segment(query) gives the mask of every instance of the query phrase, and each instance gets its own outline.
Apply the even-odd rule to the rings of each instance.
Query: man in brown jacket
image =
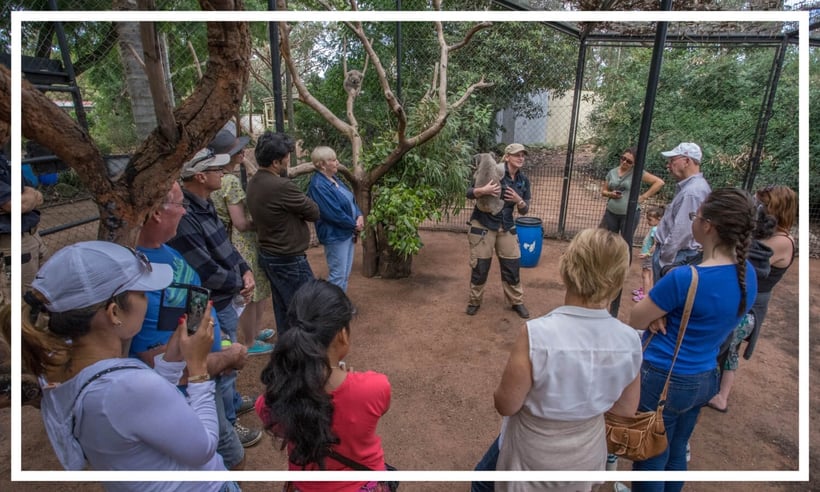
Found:
[[[315,278],[305,253],[309,245],[310,230],[306,222],[315,222],[320,216],[318,205],[303,193],[287,176],[289,157],[295,146],[293,139],[286,134],[267,131],[258,139],[254,154],[260,169],[249,182],[247,189],[247,205],[256,228],[260,248],[258,262],[265,272],[271,284],[273,307],[279,336],[289,329],[285,315],[293,295],[306,281]]]

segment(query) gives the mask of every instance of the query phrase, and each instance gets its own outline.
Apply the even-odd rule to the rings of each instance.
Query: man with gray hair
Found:
[[[655,283],[670,269],[676,266],[692,262],[699,254],[700,246],[692,235],[690,214],[696,214],[701,204],[711,192],[711,188],[701,172],[702,150],[696,143],[683,142],[672,150],[660,153],[667,158],[667,170],[677,182],[675,197],[666,210],[658,226],[655,234],[656,248],[653,257],[653,274]]]

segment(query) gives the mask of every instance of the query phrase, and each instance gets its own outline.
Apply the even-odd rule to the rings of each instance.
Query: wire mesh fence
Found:
[[[602,180],[623,149],[636,143],[645,96],[651,47],[623,39],[616,43],[582,44],[544,23],[503,23],[489,30],[485,40],[475,40],[449,59],[454,94],[495,66],[509,67],[510,76],[497,79],[494,86],[476,91],[469,104],[489,108],[483,132],[465,136],[474,151],[498,150],[511,141],[525,144],[530,151],[524,171],[534,183],[530,215],[542,218],[546,237],[570,237],[582,228],[598,226],[607,201],[599,194]],[[713,186],[747,186],[752,190],[767,184],[785,184],[797,189],[797,56],[791,47],[786,52],[771,109],[765,107],[779,45],[752,43],[671,44],[666,47],[644,169],[667,181],[663,191],[648,203],[668,203],[674,192],[674,180],[668,175],[659,152],[684,141],[696,141],[704,149],[704,174]],[[133,97],[150,93],[142,76],[139,34],[129,23],[62,23],[88,118],[89,131],[104,154],[131,153],[156,124],[150,99]],[[304,22],[293,34],[305,70],[336,85],[324,89],[325,103],[339,115],[344,115],[343,74],[337,64],[342,49],[354,68],[363,68],[363,54],[337,25]],[[399,74],[406,80],[399,90],[409,107],[428,86],[415,80],[433,80],[438,53],[427,26],[405,22],[403,42],[394,42],[393,26],[375,26],[385,41],[379,51],[394,80]],[[157,23],[170,94],[178,105],[192,92],[207,63],[206,31],[204,22]],[[253,23],[254,42],[253,73],[240,114],[244,131],[254,136],[273,126],[270,48],[266,23]],[[302,140],[304,148],[330,143],[343,158],[350,146],[296,100],[284,72],[281,81],[285,89],[286,129]],[[24,22],[22,42],[24,57],[62,59],[52,23]],[[473,204],[465,203],[463,207],[449,207],[444,220],[423,222],[425,228],[464,231]],[[378,124],[388,117],[383,101],[362,110],[365,147],[376,141]],[[749,168],[761,121],[770,115],[759,168]],[[108,9],[112,3],[101,0],[58,1],[59,9]],[[67,207],[64,224],[82,221],[93,213],[78,207]],[[160,9],[198,8],[194,2],[175,1],[157,2]],[[811,224],[820,223],[820,198],[812,197]],[[574,90],[578,59],[584,60],[577,101]],[[48,10],[48,0],[33,0],[25,8]],[[494,39],[504,40],[506,49],[488,53]],[[364,92],[379,93],[377,83],[366,78]],[[53,169],[34,163],[36,174],[54,174]],[[306,45],[320,35],[326,38],[311,52]],[[820,252],[820,240],[811,235],[811,253]],[[53,99],[71,107],[64,93],[53,93]],[[448,35],[465,31],[464,26],[447,25]],[[641,238],[647,229],[640,220],[635,236]],[[812,75],[817,73],[816,53],[812,48]],[[92,225],[84,224],[77,237],[87,234]],[[0,36],[8,36],[7,24],[0,26]],[[69,233],[54,233],[55,242]]]

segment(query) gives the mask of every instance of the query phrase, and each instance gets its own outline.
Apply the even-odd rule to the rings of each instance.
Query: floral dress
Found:
[[[217,214],[229,232],[231,241],[237,250],[250,266],[253,272],[256,285],[252,300],[256,302],[266,299],[271,295],[270,284],[263,270],[258,264],[257,260],[258,242],[256,231],[240,232],[232,227],[228,206],[242,204],[246,217],[250,217],[245,203],[246,195],[237,176],[233,174],[225,174],[222,178],[222,185],[221,189],[213,191],[211,195]]]

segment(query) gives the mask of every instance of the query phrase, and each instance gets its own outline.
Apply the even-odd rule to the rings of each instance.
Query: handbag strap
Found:
[[[690,265],[692,275],[681,321],[674,354],[660,398],[657,408],[661,409],[665,406],[669,384],[674,366],[678,355],[690,316],[693,305],[698,283],[698,274],[696,268]]]
[[[355,470],[362,471],[374,471],[373,469],[366,466],[343,455],[332,449],[328,452],[328,456],[350,468]]]

